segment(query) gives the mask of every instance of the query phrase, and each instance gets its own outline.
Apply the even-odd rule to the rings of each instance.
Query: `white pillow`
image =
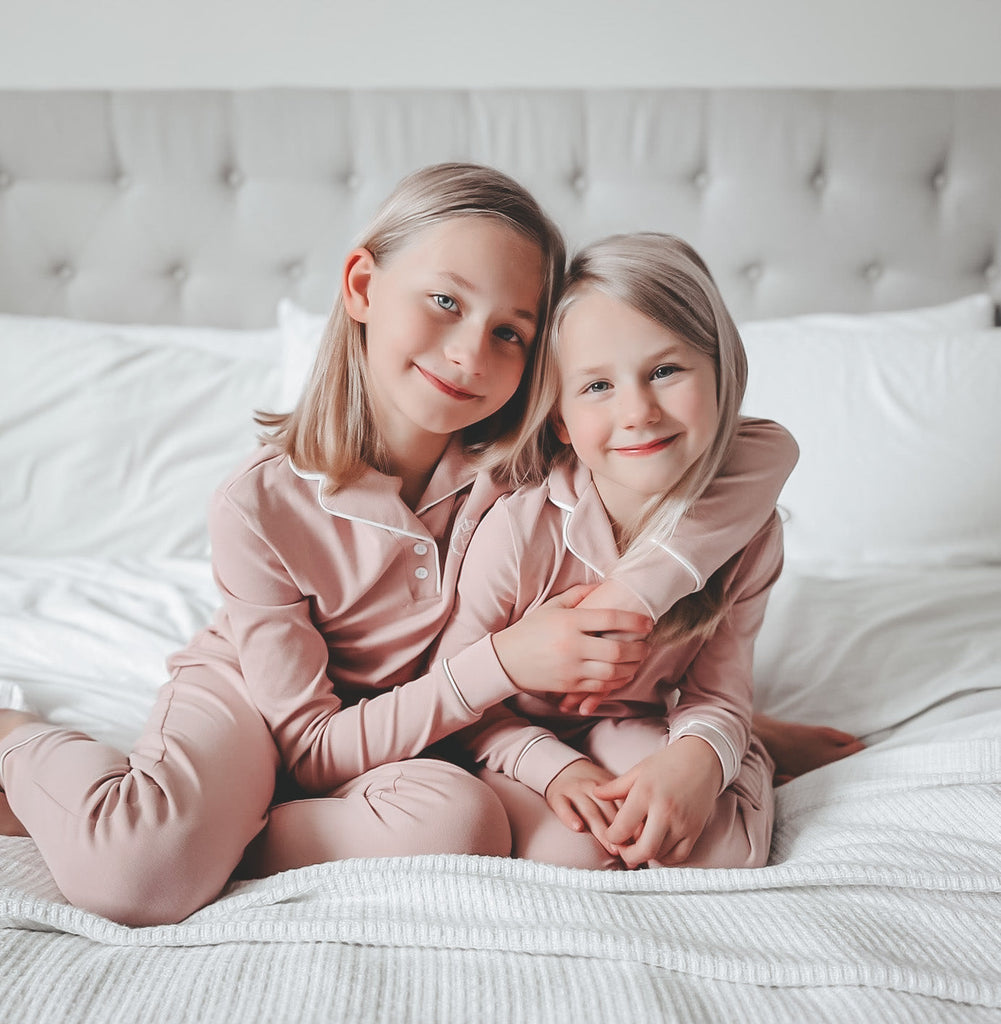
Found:
[[[798,338],[805,329],[834,327],[847,330],[868,330],[874,327],[923,329],[964,329],[987,328],[994,325],[994,301],[989,294],[976,294],[944,305],[900,311],[866,314],[813,314],[797,317],[747,322],[740,327],[742,336],[758,337],[762,335],[792,334]],[[295,406],[311,371],[328,317],[308,312],[289,299],[282,299],[278,305],[277,318],[282,340],[283,368],[279,410],[289,410]]]
[[[279,302],[277,316],[282,342],[282,379],[278,410],[283,411],[291,410],[297,403],[311,371],[328,318],[327,316],[309,313],[290,300],[284,299]]]
[[[787,559],[827,566],[894,565],[968,565],[1001,560],[1001,329],[968,332],[811,330],[800,336],[767,333],[746,339],[750,374],[743,412],[775,419],[789,429],[800,443],[801,457],[779,499],[788,514],[785,531]]]
[[[1001,566],[881,569],[845,575],[811,575],[788,563],[771,595],[755,649],[755,707],[785,720],[828,725],[864,736],[900,724],[936,704],[974,690],[1001,690]]]
[[[186,347],[237,359],[278,362],[282,354],[282,337],[277,327],[257,329],[235,329],[198,326],[113,324],[59,318],[0,314],[0,336],[6,339],[17,336],[29,347],[38,339],[46,340],[57,336],[69,344],[103,334],[146,344]]]
[[[971,330],[991,328],[995,323],[995,301],[990,294],[978,293],[941,305],[903,310],[862,314],[822,313],[767,320],[749,321],[740,325],[741,334],[744,339],[776,334],[797,335],[812,329],[836,329],[848,331],[881,329],[898,330]]]
[[[120,326],[6,316],[0,317],[0,360],[5,370],[0,382],[0,550],[7,554],[42,556],[71,555],[204,557],[207,553],[206,506],[211,491],[254,446],[257,429],[252,418],[255,409],[275,405],[278,381],[278,332]]]

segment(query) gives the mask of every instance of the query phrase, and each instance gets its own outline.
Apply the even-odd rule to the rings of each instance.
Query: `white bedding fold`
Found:
[[[993,684],[998,668],[984,663],[984,671],[929,677],[910,714],[865,752],[794,781],[777,793],[777,821],[770,866],[756,871],[659,870],[624,873],[581,872],[524,862],[456,857],[342,861],[232,886],[219,900],[177,925],[131,930],[66,905],[29,839],[0,838],[0,1006],[5,1020],[208,1022],[251,1021],[468,1024],[469,1020],[541,1024],[628,1021],[883,1022],[992,1022],[1001,1010],[1001,687]],[[30,699],[52,717],[128,744],[163,678],[162,658],[208,617],[215,602],[211,579],[204,563],[62,562],[4,559],[0,561],[0,611],[10,628],[0,652],[0,673],[24,685]],[[967,595],[999,578],[987,572],[939,580]],[[853,604],[865,589],[851,587]]]

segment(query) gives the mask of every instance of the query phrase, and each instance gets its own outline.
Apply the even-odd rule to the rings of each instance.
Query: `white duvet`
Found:
[[[899,570],[846,577],[815,576],[790,565],[773,599],[758,649],[761,705],[778,713],[845,726],[871,735],[866,752],[797,780],[778,791],[778,817],[770,866],[758,871],[657,870],[617,874],[578,872],[521,862],[457,857],[345,861],[233,886],[222,898],[177,926],[130,930],[66,905],[28,839],[0,839],[0,1005],[4,1021],[349,1021],[356,1022],[769,1021],[995,1021],[1001,1011],[1001,568]],[[216,599],[207,566],[201,561],[0,558],[1,676],[17,681],[47,717],[128,746],[165,675],[162,660],[208,618]]]

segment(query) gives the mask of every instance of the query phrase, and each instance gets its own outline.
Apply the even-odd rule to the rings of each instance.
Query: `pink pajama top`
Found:
[[[728,612],[710,638],[654,647],[630,684],[601,705],[593,717],[559,711],[559,696],[523,692],[490,710],[455,738],[477,761],[522,782],[543,796],[553,778],[567,765],[583,756],[572,742],[601,718],[662,717],[668,742],[695,734],[713,746],[723,768],[723,789],[737,776],[750,739],[753,647],[770,590],[782,568],[782,527],[774,508],[765,519],[748,509],[750,540],[723,568]],[[599,582],[614,570],[619,555],[609,519],[587,468],[579,463],[554,470],[545,484],[502,497],[482,521],[471,543],[460,580],[455,614],[443,632],[436,653],[448,663],[481,636],[501,630],[544,601],[576,584]],[[650,576],[654,587],[664,570],[664,558],[651,557],[641,564],[639,572]]]
[[[503,491],[486,473],[478,472],[455,441],[444,453],[415,511],[400,500],[400,480],[368,469],[357,481],[328,496],[318,475],[300,472],[282,451],[262,446],[212,497],[209,519],[214,574],[223,602],[210,626],[170,660],[169,667],[208,663],[241,674],[249,695],[270,728],[286,769],[306,792],[322,794],[380,764],[416,756],[433,743],[478,720],[486,710],[518,692],[499,664],[486,631],[428,670],[426,654],[452,612],[461,564],[474,529]],[[798,454],[795,443],[785,429],[767,421],[752,421],[742,431],[724,475],[668,544],[651,556],[650,570],[631,570],[620,579],[653,611],[669,607],[746,543],[769,514]]]

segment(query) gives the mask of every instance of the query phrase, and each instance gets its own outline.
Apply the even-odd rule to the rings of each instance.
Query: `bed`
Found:
[[[771,861],[763,870],[584,872],[502,859],[455,857],[343,861],[231,885],[216,902],[174,926],[128,929],[67,905],[28,839],[0,837],[0,1017],[6,1021],[505,1022],[989,1022],[1001,1016],[1001,336],[1001,90],[336,91],[291,89],[230,92],[0,92],[0,672],[51,718],[127,747],[164,679],[163,659],[207,619],[215,604],[203,515],[209,491],[255,442],[251,410],[294,402],[348,246],[384,194],[411,168],[447,158],[495,163],[529,186],[577,244],[609,232],[645,228],[677,232],[703,252],[743,330],[752,372],[744,410],[780,420],[798,437],[802,457],[782,496],[788,557],[756,650],[757,707],[776,716],[834,725],[865,737],[865,751],[780,786]]]

